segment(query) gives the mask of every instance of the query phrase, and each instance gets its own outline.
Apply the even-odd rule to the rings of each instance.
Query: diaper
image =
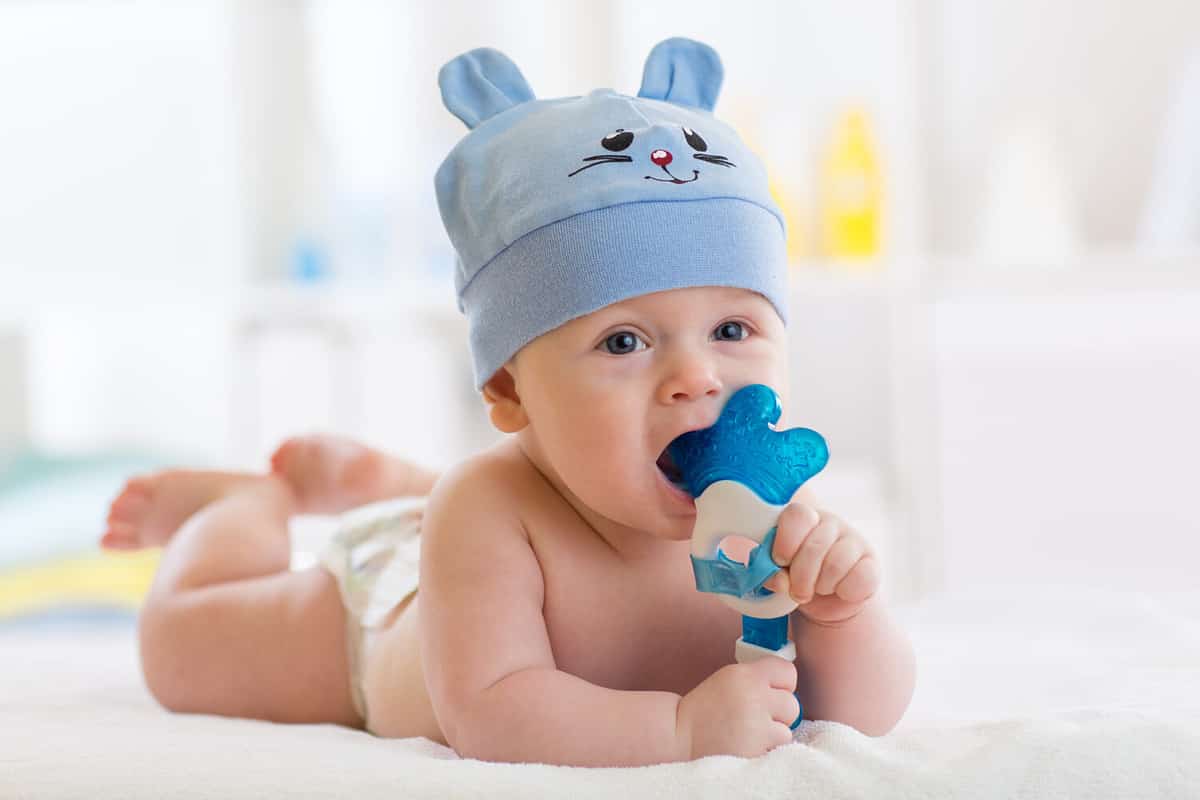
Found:
[[[356,710],[366,722],[368,715],[361,682],[366,643],[372,629],[377,628],[397,606],[416,591],[418,586],[419,536],[422,517],[427,497],[388,500],[354,509],[341,516],[339,526],[320,556],[320,564],[335,577],[345,611],[347,651],[351,696]]]

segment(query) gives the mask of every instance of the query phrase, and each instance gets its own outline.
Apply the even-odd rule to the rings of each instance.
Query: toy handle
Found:
[[[719,481],[710,485],[696,501],[697,517],[693,532],[691,552],[694,558],[709,560],[719,557],[719,542],[731,535],[737,535],[755,542],[761,547],[773,542],[772,532],[784,507],[766,503],[741,483],[733,481]],[[717,594],[723,602],[743,614],[743,636],[736,641],[735,660],[739,663],[746,663],[766,657],[778,657],[794,663],[796,655],[794,643],[787,637],[787,617],[798,605],[788,595],[768,592],[757,592],[744,596],[735,596],[725,593]],[[800,713],[789,727],[795,731],[804,717],[802,703]],[[728,564],[727,569],[750,571],[746,566]]]
[[[777,650],[773,650],[747,642],[742,638],[738,638],[735,648],[735,660],[739,663],[749,663],[765,657],[778,657],[790,661],[794,661],[796,657],[796,650],[793,642],[789,639],[783,647]]]
[[[790,662],[794,662],[796,655],[794,642],[786,638],[786,619],[783,623],[784,636],[786,643],[778,649],[774,650],[746,641],[745,635],[737,640],[735,647],[735,659],[737,663],[747,663],[768,657],[775,657],[782,658]],[[789,727],[794,731],[804,718],[804,710],[801,702],[798,716]],[[799,692],[795,693],[799,703]],[[744,617],[744,631],[747,623]]]

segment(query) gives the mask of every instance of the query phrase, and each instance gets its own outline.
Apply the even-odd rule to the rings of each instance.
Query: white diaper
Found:
[[[369,631],[385,620],[389,613],[418,589],[419,537],[421,522],[427,497],[388,500],[354,509],[342,515],[339,527],[320,556],[320,563],[335,577],[346,613],[347,652],[350,676],[350,691],[356,710],[366,722],[368,715],[361,682],[365,644]]]

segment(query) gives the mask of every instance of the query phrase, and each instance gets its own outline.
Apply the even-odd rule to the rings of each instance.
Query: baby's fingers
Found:
[[[834,517],[826,515],[805,539],[800,549],[795,556],[789,568],[790,594],[795,601],[802,604],[808,602],[813,598],[815,585],[827,553],[838,539],[842,529],[840,522]]]
[[[781,594],[788,593],[790,586],[790,582],[787,569],[781,569],[770,577],[763,585],[763,587],[773,592]]]
[[[800,714],[800,704],[794,693],[790,692],[776,691],[771,693],[770,704],[770,712],[773,720],[790,726]]]
[[[849,573],[836,587],[836,595],[848,603],[858,603],[863,602],[873,596],[878,589],[880,582],[879,565],[874,557],[867,555],[858,561]]]
[[[770,726],[770,747],[773,748],[786,745],[792,743],[794,739],[792,731],[787,723],[777,721],[773,721]]]
[[[802,503],[791,503],[783,510],[777,521],[775,539],[771,554],[776,565],[786,567],[790,564],[806,538],[820,522],[820,514],[812,507]],[[782,588],[786,590],[786,585]]]
[[[833,545],[825,556],[815,587],[815,593],[819,595],[832,595],[840,582],[846,577],[865,554],[865,547],[857,536],[843,535]]]

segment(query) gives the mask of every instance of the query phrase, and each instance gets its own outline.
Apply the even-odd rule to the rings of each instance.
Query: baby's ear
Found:
[[[717,100],[723,79],[723,66],[717,52],[707,45],[690,39],[676,37],[662,41],[651,50],[645,65],[639,97],[663,100],[681,105],[696,107],[712,111]]]
[[[482,389],[484,400],[488,407],[489,418],[496,429],[504,433],[515,433],[526,427],[529,421],[516,389],[515,382],[512,374],[506,365],[497,371],[484,385]]]
[[[458,56],[443,66],[439,72],[438,81],[444,103],[448,110],[472,129],[496,114],[535,98],[534,94],[518,68],[506,55],[492,48],[478,48]]]

